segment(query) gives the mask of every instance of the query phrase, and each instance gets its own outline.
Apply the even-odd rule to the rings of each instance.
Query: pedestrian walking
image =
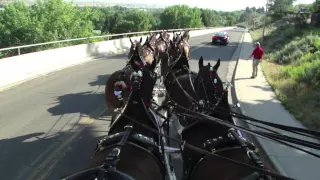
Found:
[[[258,67],[259,64],[262,58],[263,58],[264,52],[263,48],[261,47],[259,42],[256,42],[255,44],[256,48],[254,49],[252,53],[248,58],[248,60],[253,56],[252,66],[253,68],[252,74],[251,78],[253,78],[257,77]]]

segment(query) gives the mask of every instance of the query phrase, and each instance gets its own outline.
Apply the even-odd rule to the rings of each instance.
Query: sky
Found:
[[[147,4],[171,5],[180,4],[185,4],[191,6],[196,6],[200,8],[207,8],[224,11],[230,11],[244,9],[248,6],[251,7],[255,6],[256,7],[260,7],[265,6],[267,0],[74,0],[74,2],[78,1],[95,2],[93,1],[102,2],[115,2]],[[305,4],[309,4],[314,2],[316,0],[297,0],[297,2],[295,3],[301,4],[301,3]]]

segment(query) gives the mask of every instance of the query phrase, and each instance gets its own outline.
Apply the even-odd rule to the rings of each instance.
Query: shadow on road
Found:
[[[53,116],[60,115],[75,113],[79,113],[82,115],[86,115],[90,117],[94,117],[99,110],[102,111],[105,105],[104,98],[104,93],[100,93],[89,91],[85,92],[67,94],[57,97],[56,100],[55,106],[48,109],[47,111],[51,113]]]
[[[0,158],[1,164],[0,169],[1,179],[24,179],[28,178],[35,179],[41,179],[40,174],[44,179],[51,180],[59,179],[63,175],[76,171],[85,167],[94,151],[96,144],[101,138],[107,134],[107,131],[96,130],[94,126],[86,126],[80,124],[79,127],[83,127],[85,128],[80,134],[75,134],[75,132],[61,132],[47,137],[44,132],[34,133],[20,136],[13,138],[4,139],[0,140],[0,150],[1,148]],[[69,145],[66,140],[75,135],[77,136],[75,138]]]
[[[68,157],[66,158],[61,158],[61,160],[56,165],[50,175],[50,179],[48,176],[48,180],[52,180],[61,179],[61,177],[67,176],[77,172],[86,168],[93,154],[94,154],[97,143],[105,136],[107,135],[108,131],[102,129],[108,129],[108,128],[107,124],[105,124],[101,127],[87,126],[85,129],[70,146],[67,150],[65,157]]]
[[[110,74],[106,74],[108,75],[98,75],[96,79],[94,81],[87,83],[91,86],[105,86],[107,81],[110,76]]]

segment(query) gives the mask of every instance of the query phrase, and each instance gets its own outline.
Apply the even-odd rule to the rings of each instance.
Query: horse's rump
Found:
[[[150,146],[148,149],[142,146],[132,142],[126,142],[126,144],[122,147],[120,155],[120,160],[117,164],[116,168],[120,171],[129,175],[138,180],[164,180],[165,176],[164,165],[159,159],[159,155],[155,155],[155,151],[158,151],[158,148]],[[112,149],[116,147],[116,144],[113,144],[106,147],[102,150],[94,155],[91,160],[89,167],[95,167],[103,164],[105,159]]]
[[[189,180],[210,180],[214,179],[225,180],[238,180],[245,177],[254,172],[254,171],[246,167],[229,162],[221,158],[211,155],[207,155],[200,159],[200,160],[194,167],[192,172],[190,173]],[[244,151],[241,147],[232,147],[228,148],[222,149],[216,151],[215,154],[243,163],[249,164],[250,160],[247,156]]]

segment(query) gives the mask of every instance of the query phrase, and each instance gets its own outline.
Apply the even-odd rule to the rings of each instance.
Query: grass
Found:
[[[298,120],[308,128],[314,130],[320,130],[320,36],[320,29],[312,28],[298,28],[293,24],[280,21],[270,25],[266,28],[264,41],[262,45],[266,52],[264,61],[262,61],[262,68],[267,80],[274,90],[276,95],[291,114]],[[259,41],[262,30],[261,28],[251,32],[251,35],[254,41]]]

